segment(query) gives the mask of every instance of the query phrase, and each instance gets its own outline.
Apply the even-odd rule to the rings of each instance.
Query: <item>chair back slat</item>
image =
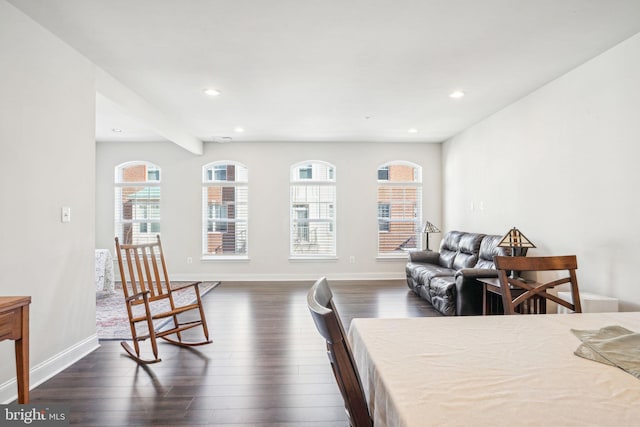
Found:
[[[156,281],[158,288],[158,293],[163,293],[165,289],[170,289],[171,285],[162,247],[160,237],[159,235],[157,238],[158,245],[154,247],[157,251],[156,257],[153,258],[155,272],[156,274]],[[160,265],[162,274],[162,280],[160,276],[160,271],[157,264],[157,259],[161,260],[160,261]],[[164,281],[165,287],[162,287],[162,281]]]
[[[126,247],[122,249],[125,251],[128,266],[129,274],[129,283],[127,283],[127,278],[123,271],[121,271],[121,277],[123,289],[126,297],[129,297],[129,287],[131,290],[131,295],[134,295],[143,291],[144,283],[139,283],[137,277],[139,277],[136,273],[137,260],[138,258],[134,248],[128,248]]]
[[[532,257],[515,257],[495,256],[494,261],[500,280],[500,287],[505,314],[536,314],[546,312],[546,301],[550,300],[571,310],[578,313],[582,312],[579,294],[577,276],[575,271],[578,267],[576,255],[568,256]],[[545,283],[536,283],[532,284],[519,278],[509,276],[510,272],[522,272],[525,271],[567,271],[568,276],[559,278]],[[567,283],[571,286],[572,302],[566,301],[546,291]]]
[[[153,258],[153,249],[155,244],[151,244],[148,246],[140,248],[140,252],[144,267],[145,289],[150,292],[151,297],[155,297],[159,294],[156,290],[154,283],[154,271],[153,273],[150,266],[153,266],[156,272],[155,265],[155,261]],[[149,261],[153,260],[152,262]]]
[[[148,281],[148,269],[147,260],[145,254],[144,248],[136,248],[134,250],[136,267],[138,276],[138,281],[142,292],[149,290]],[[145,272],[147,273],[145,276]]]

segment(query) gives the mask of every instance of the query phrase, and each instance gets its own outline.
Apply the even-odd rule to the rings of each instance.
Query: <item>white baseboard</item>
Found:
[[[204,274],[196,273],[184,273],[180,274],[171,275],[171,281],[270,281],[293,281],[316,280],[322,276],[321,274],[222,274],[208,273]],[[407,279],[403,271],[401,272],[375,273],[344,273],[326,274],[327,280],[390,280]]]
[[[94,334],[35,366],[30,369],[30,390],[46,381],[95,350],[99,347],[98,336]],[[0,403],[7,404],[13,401],[17,398],[17,381],[15,378],[0,385]]]

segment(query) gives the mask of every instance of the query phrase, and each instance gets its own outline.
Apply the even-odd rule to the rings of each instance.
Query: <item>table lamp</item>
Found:
[[[505,234],[497,246],[511,248],[511,256],[525,256],[527,252],[528,248],[535,248],[536,246],[522,234],[520,230],[515,227],[513,227],[510,231]],[[511,271],[510,277],[514,278],[518,278],[518,272],[514,271]],[[516,255],[516,250],[518,250],[518,254]]]
[[[526,256],[528,248],[534,248],[536,247],[520,230],[514,227],[504,235],[501,240],[497,246],[500,247],[506,247],[512,249],[512,256]],[[518,255],[516,255],[516,249],[519,249]]]
[[[428,221],[426,221],[423,227],[422,232],[422,233],[426,235],[426,242],[425,249],[427,250],[431,249],[429,247],[429,234],[432,233],[439,233],[440,231],[437,227]]]

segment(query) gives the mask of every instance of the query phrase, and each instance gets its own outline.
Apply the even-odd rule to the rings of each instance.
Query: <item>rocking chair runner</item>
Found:
[[[170,343],[182,346],[197,346],[211,343],[209,336],[199,288],[200,282],[196,282],[177,288],[173,288],[169,279],[159,234],[156,242],[145,244],[120,244],[116,236],[115,243],[119,269],[131,331],[134,349],[125,341],[120,343],[129,356],[139,362],[144,364],[161,362],[158,356],[157,338],[162,338]],[[176,292],[187,291],[192,288],[196,298],[195,302],[182,306],[176,306],[172,294]],[[182,332],[202,325],[205,340],[197,342],[187,342],[183,340]],[[140,354],[139,342],[150,339],[154,359],[143,359]],[[179,321],[179,316],[189,311],[198,312],[197,320]],[[174,325],[158,330],[154,324],[154,320],[168,319]],[[169,305],[160,310],[157,307],[159,301],[168,301]],[[145,325],[144,334],[139,334],[136,324]],[[133,311],[135,306],[140,306],[145,309],[141,314]]]

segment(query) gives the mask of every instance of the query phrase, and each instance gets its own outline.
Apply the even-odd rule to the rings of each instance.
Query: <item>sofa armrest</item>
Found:
[[[434,264],[438,265],[439,263],[440,256],[439,252],[429,251],[425,251],[418,250],[414,251],[409,251],[409,258],[410,262],[415,263],[425,263]]]
[[[498,271],[494,269],[478,268],[465,268],[457,271],[455,276],[456,290],[456,315],[481,315],[483,311],[483,285],[476,279],[481,278],[489,278],[498,277]]]
[[[457,271],[455,277],[462,276],[466,278],[498,278],[498,272],[496,269],[482,268],[464,268]]]

